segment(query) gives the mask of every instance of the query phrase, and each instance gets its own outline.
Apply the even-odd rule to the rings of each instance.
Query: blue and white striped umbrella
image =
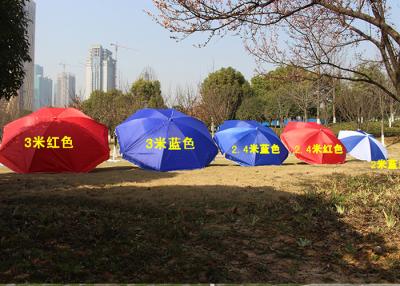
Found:
[[[344,130],[339,132],[338,138],[343,144],[346,148],[348,154],[357,159],[362,160],[369,161],[386,160],[388,157],[386,148],[370,134],[365,132],[361,130],[353,131]]]

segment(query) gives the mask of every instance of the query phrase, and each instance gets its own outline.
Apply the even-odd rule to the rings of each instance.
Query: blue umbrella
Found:
[[[166,171],[202,168],[208,165],[215,157],[218,151],[205,124],[198,120],[173,109],[141,109],[132,115],[116,128],[116,133],[123,158],[137,165],[142,168],[160,171]]]
[[[343,144],[346,148],[348,154],[360,160],[370,161],[385,160],[387,159],[387,151],[385,147],[371,135],[361,130],[353,131],[339,131],[338,138]]]
[[[281,165],[288,155],[288,151],[279,138],[271,129],[255,121],[228,120],[224,122],[220,127],[214,138],[218,146],[227,159],[234,161],[243,166],[272,165]]]

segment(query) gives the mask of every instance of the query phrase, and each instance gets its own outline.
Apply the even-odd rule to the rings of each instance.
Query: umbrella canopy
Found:
[[[99,164],[109,158],[108,135],[107,128],[74,108],[42,108],[37,111],[10,123],[5,126],[2,144],[0,146],[0,162],[12,170],[19,173],[54,172],[88,172],[94,168]]]
[[[173,109],[142,109],[133,114],[116,128],[116,134],[119,141],[121,151],[123,158],[145,169],[164,171],[202,168],[208,165],[215,157],[217,153],[217,148],[211,137],[210,133],[204,123],[194,118]]]
[[[388,158],[386,148],[370,134],[367,133],[361,130],[353,131],[344,130],[339,132],[338,138],[343,144],[346,148],[348,153],[352,156],[360,160],[370,161],[385,160]]]
[[[288,151],[282,143],[277,135],[269,128],[264,126],[256,121],[229,120],[224,122],[218,129],[219,130],[215,135],[214,139],[221,151],[227,159],[234,161],[243,166],[274,165],[280,165],[288,157]]]
[[[297,158],[305,162],[312,164],[335,164],[344,163],[346,156],[346,148],[336,137],[334,133],[329,129],[319,124],[311,122],[303,123],[305,122],[289,122],[285,128],[281,135],[281,139],[290,152],[294,153]]]

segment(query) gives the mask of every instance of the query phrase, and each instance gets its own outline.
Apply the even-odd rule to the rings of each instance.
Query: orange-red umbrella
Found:
[[[294,153],[297,158],[305,162],[312,164],[337,164],[344,163],[346,156],[346,148],[336,137],[334,133],[329,129],[319,124],[311,122],[306,123],[302,122],[289,122],[285,128],[281,135],[281,139],[290,152]]]
[[[16,120],[8,124],[4,127],[3,140],[0,146],[0,162],[14,171],[20,173],[51,172],[88,172],[94,168],[99,164],[109,158],[108,135],[107,128],[74,108],[43,108],[33,113]]]

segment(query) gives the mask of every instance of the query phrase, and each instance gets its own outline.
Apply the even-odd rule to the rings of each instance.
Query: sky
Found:
[[[249,81],[254,74],[257,66],[253,57],[246,52],[242,41],[239,37],[229,36],[215,39],[204,48],[198,48],[193,45],[205,42],[203,34],[195,34],[181,42],[177,42],[170,38],[171,34],[156,23],[143,10],[155,10],[151,0],[36,0],[35,63],[44,67],[44,73],[55,81],[57,74],[63,71],[62,63],[66,64],[66,71],[75,74],[77,82],[76,90],[78,94],[84,92],[85,80],[85,69],[84,65],[88,57],[89,48],[93,45],[100,44],[114,52],[114,48],[110,44],[116,42],[131,49],[119,49],[118,56],[118,72],[121,76],[122,88],[129,87],[146,67],[152,67],[161,83],[163,95],[173,96],[174,91],[177,86],[191,86],[195,88],[209,73],[223,67],[231,66],[241,72]],[[388,0],[392,6],[392,22],[396,27],[400,27],[400,0]],[[271,66],[265,66],[266,70],[274,68]]]
[[[118,67],[123,87],[129,85],[138,78],[145,67],[151,67],[160,81],[164,95],[172,93],[178,85],[183,87],[188,85],[195,87],[211,72],[220,68],[231,66],[241,72],[248,80],[255,74],[256,64],[254,59],[245,50],[242,40],[238,37],[229,36],[221,39],[214,40],[207,46],[203,48],[194,47],[194,44],[203,43],[204,37],[199,34],[180,42],[170,39],[170,33],[157,24],[143,10],[154,10],[151,0],[36,0],[35,63],[44,67],[44,73],[55,81],[58,73],[63,71],[62,63],[67,64],[65,70],[76,75],[77,85],[76,89],[78,94],[84,91],[85,79],[85,69],[84,65],[88,57],[89,50],[92,45],[100,44],[114,53],[114,49],[110,44],[116,42],[131,49],[120,48],[118,52]]]

